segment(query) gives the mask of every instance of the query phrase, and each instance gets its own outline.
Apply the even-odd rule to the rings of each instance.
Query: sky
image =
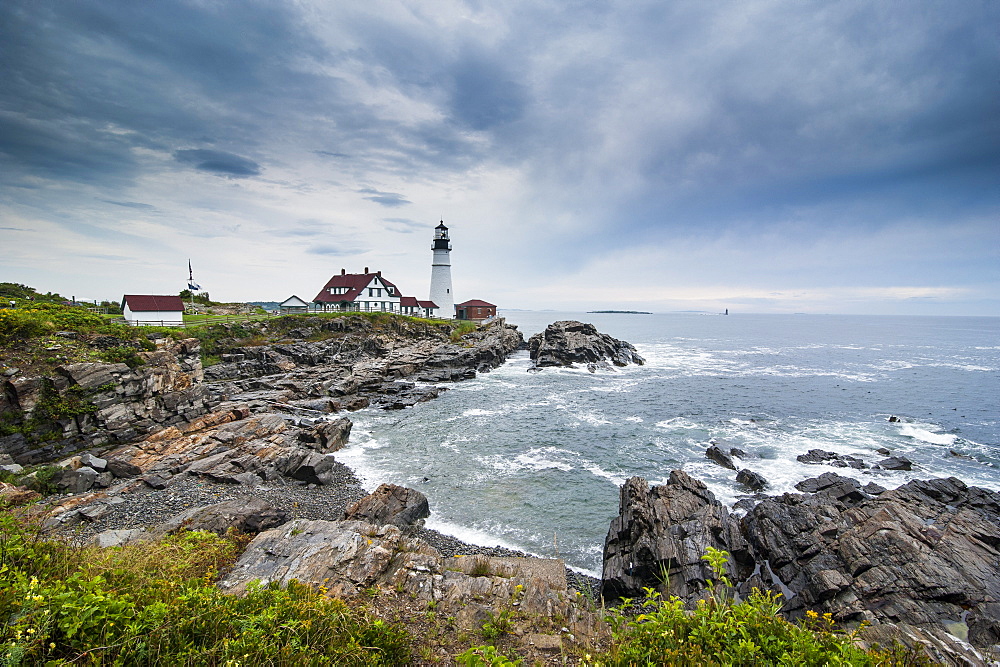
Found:
[[[784,0],[545,0],[408,2],[4,0],[0,11],[0,279],[83,299],[119,299],[123,293],[175,294],[185,287],[190,259],[196,282],[221,301],[312,299],[334,273],[380,270],[407,295],[428,298],[433,229],[442,219],[450,229],[455,300],[484,299],[505,309],[707,311],[1000,316],[1000,2],[967,0],[889,2]]]

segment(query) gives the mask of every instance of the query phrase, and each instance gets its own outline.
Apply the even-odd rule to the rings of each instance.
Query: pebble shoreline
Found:
[[[244,498],[258,498],[287,513],[290,517],[314,520],[338,520],[348,505],[368,495],[353,471],[338,461],[330,472],[331,482],[326,485],[306,485],[282,478],[256,486],[228,484],[185,475],[174,479],[166,489],[140,491],[119,495],[109,494],[109,511],[98,520],[77,526],[79,537],[90,537],[107,530],[144,528],[162,523],[176,515],[191,508]],[[499,557],[531,557],[527,553],[498,546],[489,547],[471,544],[432,529],[420,528],[415,534],[447,557],[458,555],[481,555]],[[566,568],[568,585],[593,599],[599,594],[600,580]]]

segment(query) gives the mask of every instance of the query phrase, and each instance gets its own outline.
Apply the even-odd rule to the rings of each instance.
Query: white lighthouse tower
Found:
[[[432,246],[433,253],[430,289],[429,297],[438,307],[440,316],[446,319],[451,319],[455,318],[454,297],[452,289],[450,257],[451,246],[448,234],[448,229],[442,221],[435,229],[434,240]]]

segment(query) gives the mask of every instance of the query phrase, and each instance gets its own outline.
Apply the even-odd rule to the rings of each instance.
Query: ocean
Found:
[[[494,371],[448,387],[438,399],[401,411],[362,410],[351,415],[355,423],[350,445],[335,457],[355,470],[367,489],[386,481],[418,489],[429,497],[432,514],[426,525],[474,544],[506,546],[541,556],[559,557],[576,570],[599,577],[604,539],[618,508],[618,486],[635,474],[659,484],[678,468],[705,482],[721,501],[731,505],[748,494],[735,483],[735,472],[710,462],[704,452],[711,443],[742,449],[751,457],[736,463],[761,474],[769,481],[768,494],[793,493],[796,482],[830,471],[893,488],[910,480],[954,475],[969,484],[1000,490],[1000,318],[807,315],[603,314],[510,311],[500,313],[527,338],[556,320],[573,319],[593,323],[600,331],[633,343],[647,364],[591,373],[584,369],[549,369],[530,374],[527,352],[519,352]],[[873,465],[885,457],[875,451],[883,447],[914,462],[913,471],[858,470],[800,463],[795,457],[815,448],[856,456]]]

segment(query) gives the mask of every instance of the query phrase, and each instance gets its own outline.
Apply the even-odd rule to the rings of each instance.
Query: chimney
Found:
[[[367,274],[369,273],[369,267],[365,266],[367,267],[364,267],[364,273]]]
[[[376,274],[378,277],[382,277],[380,276],[382,275],[380,270],[376,272]]]
[[[346,275],[346,269],[344,268],[342,268],[341,273],[341,275]]]

